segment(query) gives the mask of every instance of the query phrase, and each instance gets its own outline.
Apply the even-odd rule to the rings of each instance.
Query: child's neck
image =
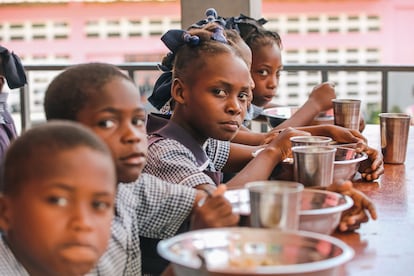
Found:
[[[203,146],[209,137],[206,137],[200,133],[197,129],[193,128],[187,121],[181,120],[175,116],[174,117],[174,113],[171,119],[173,122],[177,124],[187,132],[200,146]]]

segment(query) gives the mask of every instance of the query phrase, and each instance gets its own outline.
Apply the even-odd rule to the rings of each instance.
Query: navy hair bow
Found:
[[[12,89],[18,88],[23,86],[27,83],[26,76],[24,69],[19,57],[12,52],[10,52],[7,48],[0,46],[1,67],[8,84],[8,86]]]

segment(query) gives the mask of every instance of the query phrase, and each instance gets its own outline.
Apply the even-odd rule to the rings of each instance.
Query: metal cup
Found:
[[[298,146],[292,148],[293,156],[293,168],[294,180],[302,184],[306,187],[317,186],[323,186],[325,187],[331,184],[333,180],[334,164],[336,148],[329,146]]]
[[[360,109],[361,101],[352,99],[332,99],[334,114],[334,124],[340,126],[347,128],[352,129],[358,130],[360,121]]]
[[[300,183],[288,181],[258,181],[254,182],[246,183],[246,187],[249,191],[251,215],[250,213],[250,225],[253,227],[268,228],[272,228],[280,230],[297,230],[299,223],[299,216],[301,197],[304,186]]]
[[[295,137],[291,137],[290,140],[293,148],[295,146],[316,145],[322,146],[326,145],[330,145],[329,144],[332,140],[332,138],[323,136],[293,136]]]
[[[381,148],[384,162],[394,164],[401,164],[405,162],[409,130],[411,117],[407,114],[401,113],[379,113],[380,122]]]

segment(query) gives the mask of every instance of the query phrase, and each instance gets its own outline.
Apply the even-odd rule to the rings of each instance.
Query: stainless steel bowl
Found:
[[[300,107],[294,106],[281,106],[279,107],[267,108],[263,110],[262,115],[266,117],[268,123],[271,127],[275,127],[291,117],[298,109]]]
[[[352,180],[358,170],[360,163],[368,158],[366,153],[362,152],[358,154],[354,148],[338,146],[335,155],[334,168],[333,183],[339,182],[340,183],[346,180]]]
[[[338,193],[322,190],[306,188],[302,191],[301,200],[301,209],[299,213],[299,230],[321,233],[322,234],[331,234],[336,229],[339,224],[341,215],[342,212],[352,207],[353,201],[350,197]],[[226,190],[225,196],[230,202],[233,208],[233,212],[245,216],[250,216],[250,204],[249,191],[245,189]],[[250,225],[248,221],[246,225]]]
[[[333,192],[323,190],[311,189],[308,188],[303,190],[302,194],[299,224],[299,229],[302,230],[315,232],[323,234],[331,234],[337,227],[340,221],[342,212],[350,208],[353,204],[353,200],[348,196]]]
[[[353,146],[357,145],[351,143],[349,147],[334,145],[337,149],[335,155],[334,166],[333,179],[333,183],[341,183],[345,180],[352,180],[358,171],[361,162],[369,158],[365,152],[357,153]],[[288,158],[279,164],[275,169],[272,174],[271,179],[278,180],[294,181],[293,162],[293,158]]]
[[[330,236],[303,231],[283,232],[267,229],[251,228],[245,227],[235,228],[220,228],[191,231],[159,242],[157,249],[160,255],[172,263],[175,274],[180,276],[209,275],[288,275],[292,276],[307,275],[337,275],[339,267],[351,259],[355,253],[350,247],[340,240]]]

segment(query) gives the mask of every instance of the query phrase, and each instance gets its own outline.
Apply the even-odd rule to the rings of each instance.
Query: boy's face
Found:
[[[182,120],[181,125],[188,125],[191,130],[193,136],[201,142],[205,139],[209,137],[221,140],[230,140],[235,136],[241,125],[246,113],[248,103],[251,98],[251,82],[249,71],[245,62],[240,58],[228,53],[223,53],[212,56],[208,56],[203,59],[203,66],[190,78],[193,80],[191,84],[177,81],[173,84],[173,89],[177,89],[178,93],[182,95],[175,101],[180,103],[180,107],[174,111],[173,120],[176,115]],[[182,114],[175,114],[178,112]]]
[[[283,68],[282,64],[280,48],[275,43],[271,43],[273,44],[258,47],[252,51],[252,60],[251,73],[255,86],[253,93],[253,104],[263,107],[271,101],[276,94],[277,87],[279,83],[280,72]]]
[[[2,211],[0,220],[5,232],[8,243],[15,256],[31,275],[78,275],[85,274],[93,268],[101,255],[105,252],[110,235],[111,222],[113,218],[114,202],[116,190],[116,178],[112,160],[108,156],[84,146],[58,153],[48,160],[39,162],[46,167],[34,166],[35,170],[29,173],[23,189],[15,195],[9,195],[1,198]]]
[[[100,136],[111,150],[116,166],[118,182],[123,182],[125,183],[135,181],[139,176],[146,163],[147,153],[147,141],[145,124],[146,116],[145,110],[140,102],[140,98],[139,93],[133,83],[125,79],[117,77],[113,79],[103,86],[101,91],[94,93],[89,97],[87,102],[83,109],[78,112],[77,117],[77,121],[90,128],[99,136]]]

